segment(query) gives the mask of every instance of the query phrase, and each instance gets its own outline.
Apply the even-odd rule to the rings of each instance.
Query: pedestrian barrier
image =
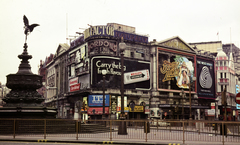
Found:
[[[82,120],[56,119],[0,119],[0,139],[8,137],[13,139],[30,138],[38,138],[38,142],[46,141],[55,137],[55,138],[60,136],[61,140],[68,139],[66,140],[72,139],[76,140],[83,139],[98,139],[104,141],[104,143],[111,143],[115,141],[124,139],[130,141],[147,142],[152,141],[163,142],[161,141],[170,142],[175,142],[175,144],[183,144],[196,141],[199,142],[210,142],[218,144],[233,143],[240,143],[240,122],[232,121],[205,121],[195,120],[191,121],[185,120],[157,120],[153,121],[148,120],[90,120],[86,123],[82,123]],[[126,123],[127,133],[126,135],[122,135],[118,133],[119,125],[123,121]]]

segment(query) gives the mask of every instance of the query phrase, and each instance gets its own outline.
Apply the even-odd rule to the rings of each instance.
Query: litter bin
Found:
[[[148,121],[146,126],[146,123],[144,123],[144,132],[145,134],[147,130],[147,134],[148,133],[150,133],[150,123]],[[147,129],[146,128],[147,125]]]

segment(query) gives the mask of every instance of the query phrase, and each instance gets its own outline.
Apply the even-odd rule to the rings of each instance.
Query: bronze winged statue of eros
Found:
[[[24,30],[25,35],[27,35],[31,32],[32,32],[35,27],[38,26],[39,26],[39,24],[35,24],[29,25],[29,23],[28,19],[24,14],[23,21],[24,19],[24,23],[25,27],[24,25],[25,31]]]
[[[28,19],[24,14],[23,18],[24,24],[24,30],[25,28],[24,33],[26,35],[26,39],[25,42],[27,39],[27,35],[29,35],[33,30],[36,26],[39,26],[39,24],[33,24],[29,25],[29,23]]]

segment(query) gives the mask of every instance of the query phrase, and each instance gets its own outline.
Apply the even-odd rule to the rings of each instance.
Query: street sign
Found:
[[[129,84],[138,82],[145,81],[150,79],[149,70],[147,69],[145,70],[141,70],[132,72],[124,73],[124,84]]]
[[[239,92],[236,96],[236,100],[237,104],[240,104],[240,94]]]

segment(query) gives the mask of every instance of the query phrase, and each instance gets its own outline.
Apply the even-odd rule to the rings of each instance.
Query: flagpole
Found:
[[[232,51],[232,45],[231,32],[231,26],[230,29],[230,41],[231,53]]]

